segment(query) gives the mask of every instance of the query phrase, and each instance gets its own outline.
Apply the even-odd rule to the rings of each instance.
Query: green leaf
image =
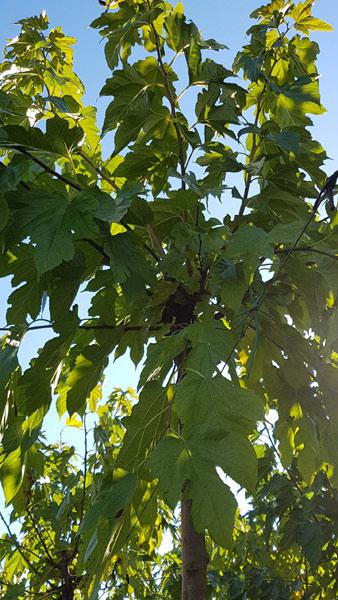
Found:
[[[9,211],[7,203],[3,195],[1,193],[0,195],[0,212],[1,216],[0,225],[0,232],[5,228],[8,222],[9,218]]]
[[[153,446],[160,439],[167,427],[169,418],[169,412],[170,406],[165,389],[158,382],[149,382],[144,387],[140,395],[138,403],[134,406],[131,415],[123,420],[126,431],[122,447],[118,455],[117,464],[127,470],[136,470],[145,459]]]
[[[223,324],[212,319],[212,320],[197,323],[190,326],[187,332],[187,337],[191,342],[192,347],[189,352],[185,367],[187,371],[195,371],[203,375],[209,376],[213,374],[217,366],[223,361],[227,359],[234,345],[234,338],[232,332],[225,328]]]
[[[60,321],[64,318],[65,310],[69,310],[78,293],[80,285],[84,275],[85,266],[85,262],[83,254],[79,252],[75,254],[73,259],[60,265],[53,272],[54,286],[50,294],[50,305],[49,305],[51,317],[53,321]]]
[[[38,273],[41,274],[51,269],[59,264],[64,260],[72,260],[74,253],[74,249],[71,237],[70,226],[66,217],[68,205],[67,199],[60,195],[53,195],[40,193],[39,195],[34,194],[31,200],[29,207],[20,211],[18,215],[18,227],[24,236],[30,235],[36,244],[35,259]]]
[[[178,413],[185,426],[190,431],[195,427],[204,427],[206,432],[212,434],[216,433],[237,432],[246,435],[252,432],[258,420],[262,418],[264,413],[264,406],[262,401],[253,391],[237,387],[220,375],[206,377],[197,373],[188,373],[178,386],[175,401]]]
[[[162,381],[172,367],[174,359],[182,353],[186,346],[186,339],[184,334],[179,334],[160,340],[159,342],[150,344],[148,348],[146,361],[139,380],[139,385],[142,386],[149,380],[154,379],[158,379]]]
[[[11,502],[18,492],[21,486],[24,470],[21,458],[21,449],[19,447],[5,457],[0,469],[0,479],[7,505]]]
[[[2,391],[7,384],[11,375],[18,368],[19,364],[17,356],[18,352],[18,346],[7,343],[2,348],[0,352],[0,390]]]
[[[121,516],[119,513],[123,510],[130,501],[135,490],[137,479],[136,475],[130,473],[103,487],[100,491],[97,499],[88,510],[81,526],[81,535],[86,532],[95,528],[100,520],[107,521],[113,521]]]
[[[153,452],[150,459],[147,463],[155,477],[160,480],[161,491],[165,500],[169,506],[173,509],[175,508],[182,492],[184,482],[191,476],[191,460],[188,450],[185,445],[183,440],[171,436],[161,440]]]
[[[197,532],[203,533],[204,529],[208,529],[210,536],[216,543],[228,548],[232,547],[232,533],[234,525],[235,512],[237,505],[235,498],[230,490],[221,480],[215,471],[206,464],[201,463],[196,466],[195,476],[187,491],[188,497],[192,499],[192,515],[194,526]]]
[[[79,206],[91,203],[95,211],[95,217],[103,221],[106,221],[110,223],[119,223],[127,212],[132,200],[132,196],[138,192],[136,191],[128,191],[128,185],[124,185],[125,189],[119,190],[116,198],[112,198],[109,194],[103,192],[97,188],[89,189],[83,191],[75,197]]]
[[[201,437],[202,430],[197,429],[187,441],[193,463],[196,461],[199,463],[205,462],[222,468],[224,472],[252,494],[255,490],[257,475],[257,458],[253,447],[247,439],[242,435],[230,432],[223,438],[218,440],[207,437],[205,438]]]
[[[295,22],[295,28],[301,31],[306,34],[310,31],[332,31],[333,29],[332,25],[320,19],[310,16],[305,16]]]
[[[111,335],[111,347],[108,349],[97,344],[93,344],[83,349],[81,354],[77,356],[74,366],[67,378],[65,382],[60,389],[60,393],[66,396],[66,402],[68,413],[71,415],[82,410],[91,391],[94,389],[101,378],[104,370],[108,363],[109,354],[116,342],[114,344],[114,335]],[[120,333],[117,330],[115,337]]]
[[[152,284],[154,280],[153,272],[145,257],[138,239],[134,233],[128,231],[125,233],[117,234],[109,239],[104,248],[110,259],[110,265],[114,281],[121,284],[124,291],[129,300],[133,300],[140,295],[144,294],[146,284]]]
[[[86,194],[86,202],[80,194],[72,203],[63,195],[47,192],[30,192],[26,194],[25,201],[26,207],[17,212],[17,227],[23,237],[29,236],[36,245],[34,256],[38,274],[42,274],[59,265],[63,261],[69,261],[74,257],[73,230],[80,236],[91,236],[96,229],[92,219],[94,210],[97,202]]]
[[[271,258],[274,256],[273,248],[268,235],[265,231],[251,224],[242,227],[235,232],[231,237],[227,245],[227,253],[230,258],[242,258],[244,262],[243,267],[249,281],[250,281],[256,269],[260,263],[260,257]]]
[[[0,129],[0,146],[5,148],[22,147],[29,150],[40,150],[48,153],[55,154],[69,158],[69,152],[79,145],[82,139],[84,134],[83,130],[79,127],[70,128],[68,122],[57,116],[52,119],[48,119],[46,126],[46,133],[35,127],[27,129],[18,125],[8,125]]]

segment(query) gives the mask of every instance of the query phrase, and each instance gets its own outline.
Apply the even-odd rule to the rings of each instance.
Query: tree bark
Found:
[[[192,501],[184,498],[181,503],[181,520],[182,542],[182,600],[207,600],[207,571],[208,557],[205,545],[205,536],[196,532],[193,525],[191,510]]]

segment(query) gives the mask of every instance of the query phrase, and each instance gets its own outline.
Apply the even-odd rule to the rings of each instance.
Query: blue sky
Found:
[[[0,41],[2,46],[7,38],[15,37],[19,29],[14,23],[21,18],[39,13],[45,9],[53,26],[61,25],[66,33],[77,38],[78,42],[75,47],[75,69],[85,85],[87,92],[86,101],[99,106],[100,121],[103,116],[106,99],[99,99],[99,92],[105,80],[110,74],[104,59],[103,44],[97,31],[89,27],[92,20],[100,14],[101,8],[96,0],[31,0],[27,3],[16,0],[1,0],[0,9]],[[315,119],[314,136],[322,143],[333,160],[326,165],[328,173],[338,168],[338,106],[337,102],[338,56],[338,3],[334,0],[318,0],[313,14],[333,24],[335,31],[330,33],[317,33],[312,36],[320,45],[319,71],[322,75],[321,82],[322,100],[328,111],[325,115]],[[196,22],[206,39],[211,37],[226,44],[230,49],[216,56],[216,60],[222,61],[229,67],[238,49],[247,42],[245,32],[253,21],[249,19],[250,12],[264,2],[257,0],[185,0],[186,15]],[[128,359],[122,358],[108,370],[107,389],[117,386],[121,387],[136,386],[137,378],[132,365]],[[47,339],[47,335],[32,333],[27,338],[20,353],[21,361],[26,364],[33,351]],[[0,280],[0,325],[4,324],[5,305],[4,301],[9,289],[7,283]]]

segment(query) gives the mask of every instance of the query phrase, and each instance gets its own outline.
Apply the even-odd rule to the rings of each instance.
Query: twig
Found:
[[[80,510],[79,529],[83,521],[84,513],[84,508],[86,492],[87,465],[88,453],[88,440],[87,438],[88,434],[86,424],[86,412],[83,417],[84,435],[84,463],[83,484],[82,493],[80,505]],[[80,536],[78,533],[75,543],[73,553],[73,559],[77,553],[80,540]]]
[[[19,146],[13,146],[14,149],[23,154],[27,156],[34,162],[40,166],[48,173],[52,175],[62,181],[66,184],[70,186],[79,191],[81,191],[81,187],[77,184],[62,175],[52,168],[45,164],[45,163],[25,149]]]
[[[94,248],[104,257],[107,262],[106,264],[110,265],[110,258],[109,256],[104,250],[101,246],[94,241],[88,238],[84,238],[81,240],[89,244]]]
[[[0,518],[3,523],[5,526],[9,536],[11,540],[16,547],[19,553],[24,561],[32,571],[33,572],[40,578],[41,574],[40,573],[35,567],[27,558],[24,553],[22,547],[16,539],[17,538],[13,535],[11,530],[7,522],[3,516],[1,510],[0,513]],[[36,556],[32,551],[25,548],[24,549],[24,550]]]
[[[246,182],[241,204],[238,215],[239,217],[243,216],[245,209],[247,205],[250,188],[252,181],[252,174],[249,173]],[[257,110],[254,123],[254,127],[257,127],[261,110],[261,100],[265,91],[266,84],[265,83],[257,104]],[[256,140],[256,135],[254,132],[253,137],[253,142],[251,151],[250,158],[253,157],[257,149]]]
[[[177,122],[177,118],[175,102],[172,96],[169,83],[168,76],[165,66],[162,59],[160,46],[159,43],[159,37],[154,26],[151,21],[150,26],[154,36],[157,56],[159,67],[162,73],[164,80],[167,98],[169,102],[171,110],[171,114],[173,122],[174,127],[176,131],[178,143],[178,153],[181,172],[182,180],[181,187],[184,191],[186,189],[186,185],[183,179],[185,172],[185,163],[184,154],[183,139]],[[149,10],[151,10],[149,0],[147,0]]]
[[[43,537],[42,534],[36,524],[33,516],[28,506],[27,505],[26,510],[28,515],[32,523],[34,529],[45,551],[51,565],[55,568],[60,569],[60,566],[56,563],[51,555]]]
[[[250,188],[253,178],[251,174],[249,174],[246,182],[245,189],[243,194],[242,201],[239,211],[238,215],[239,217],[243,216],[245,208],[247,207],[248,199]],[[257,102],[257,111],[255,116],[254,127],[257,127],[262,107],[262,99],[266,89],[266,82],[264,82],[262,91]],[[256,145],[256,133],[253,133],[253,142],[252,147],[249,158],[253,157],[257,149],[260,144]],[[276,54],[270,70],[269,77],[278,61]],[[285,36],[287,32],[284,32],[281,36],[280,35],[281,39]],[[234,230],[234,231],[239,227],[237,225]]]
[[[119,327],[119,325],[99,324],[97,325],[79,325],[77,328],[87,330],[113,330]],[[147,328],[143,326],[123,326],[123,331],[137,331],[145,329],[148,331],[159,331],[161,328],[161,326],[157,326]],[[39,330],[44,329],[53,328],[55,324],[51,323],[47,325],[41,325],[29,327],[25,329],[26,332],[35,330]],[[13,327],[7,326],[9,327],[0,327],[0,331],[9,331],[9,332],[13,331]]]
[[[102,170],[99,166],[95,164],[93,160],[85,154],[82,150],[78,149],[77,152],[96,172],[103,179],[111,185],[116,193],[120,191],[118,187]],[[143,246],[153,258],[157,261],[161,260],[157,255],[146,243],[142,242]],[[93,245],[96,243],[89,242],[102,254],[109,260],[109,256],[105,254],[103,250],[97,245]],[[128,224],[121,218],[121,224],[129,231],[133,231],[129,224]],[[86,239],[87,243],[90,241]]]
[[[291,253],[296,252],[310,252],[320,254],[331,258],[335,260],[338,260],[338,255],[317,249],[310,246],[306,247],[286,248],[279,248],[275,249],[275,254]]]
[[[131,535],[136,526],[140,521],[140,519],[147,508],[159,486],[158,482],[154,488],[149,498],[145,504],[141,512],[132,526],[128,533],[126,537],[125,543],[129,541]]]
[[[84,152],[80,149],[77,149],[76,152],[95,170],[97,174],[99,174],[101,178],[111,185],[116,192],[120,192],[118,187],[102,170],[99,166],[95,164],[93,160]]]

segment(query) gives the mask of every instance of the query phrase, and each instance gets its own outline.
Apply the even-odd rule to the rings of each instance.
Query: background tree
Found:
[[[333,208],[335,176],[326,183],[325,150],[312,138],[310,114],[321,115],[316,57],[320,48],[307,37],[311,30],[329,30],[330,26],[312,15],[312,0],[296,4],[275,0],[254,11],[249,43],[237,56],[231,70],[209,57],[224,47],[214,40],[204,40],[195,25],[185,19],[182,5],[158,1],[127,0],[114,2],[92,25],[106,38],[105,54],[112,73],[100,93],[112,99],[107,108],[102,134],[115,132],[112,155],[102,158],[94,108],[82,104],[83,86],[72,69],[72,40],[58,29],[50,30],[46,14],[21,20],[21,34],[8,44],[1,68],[0,111],[2,242],[1,275],[13,277],[1,354],[2,460],[0,475],[7,503],[15,506],[29,488],[35,456],[51,462],[69,461],[53,489],[47,490],[48,505],[61,510],[67,485],[71,499],[65,548],[47,546],[44,531],[57,538],[57,523],[39,529],[40,516],[29,502],[15,514],[24,518],[23,540],[16,543],[8,531],[22,574],[30,575],[14,593],[63,594],[63,598],[97,598],[115,563],[135,571],[140,591],[146,580],[151,584],[163,518],[168,528],[179,501],[182,508],[182,599],[205,598],[209,594],[208,581],[220,598],[226,594],[242,594],[280,593],[280,587],[267,588],[266,582],[278,579],[288,595],[300,581],[303,597],[321,593],[308,573],[324,556],[334,565],[335,545],[332,510],[337,482],[337,413],[335,403],[337,355],[337,238]],[[87,460],[81,471],[73,467],[69,449],[44,446],[39,432],[56,394],[58,413],[82,418],[95,397],[110,355],[121,356],[129,350],[135,364],[145,360],[139,383],[140,396],[119,424],[109,411],[111,436],[100,475],[94,469],[87,496]],[[233,539],[237,503],[220,470],[254,495],[261,463],[270,453],[260,442],[261,428],[270,410],[278,411],[276,424],[266,428],[277,443],[283,476],[270,471],[260,481],[251,516],[236,539],[263,541],[254,529],[264,525],[266,553],[273,535],[272,549],[294,552],[275,575],[271,562],[257,564],[249,550],[245,566],[230,560],[230,581],[223,572]],[[22,337],[37,328],[49,328],[55,333],[23,373],[16,355]],[[24,551],[34,528],[47,568],[42,575]],[[93,294],[88,314],[79,316],[78,292],[84,288]],[[208,197],[216,196],[225,208],[222,220],[208,214]],[[194,98],[195,114],[183,114],[179,106],[185,93]],[[336,594],[335,566],[324,571],[326,588]],[[241,174],[244,185],[226,185],[228,173]],[[238,213],[232,218],[227,207],[230,197],[238,200]],[[187,73],[178,77],[173,67],[183,61]],[[288,579],[285,569],[297,556],[298,564]],[[42,324],[40,313],[48,300],[49,319]],[[144,543],[151,566],[141,569]],[[326,506],[312,504],[324,488]],[[162,578],[165,567],[180,558],[160,559]],[[327,197],[329,217],[317,214]],[[44,465],[33,480],[39,493]],[[15,584],[13,566],[3,585]],[[141,592],[121,587],[121,595]],[[242,86],[233,79],[238,72],[243,76]]]

